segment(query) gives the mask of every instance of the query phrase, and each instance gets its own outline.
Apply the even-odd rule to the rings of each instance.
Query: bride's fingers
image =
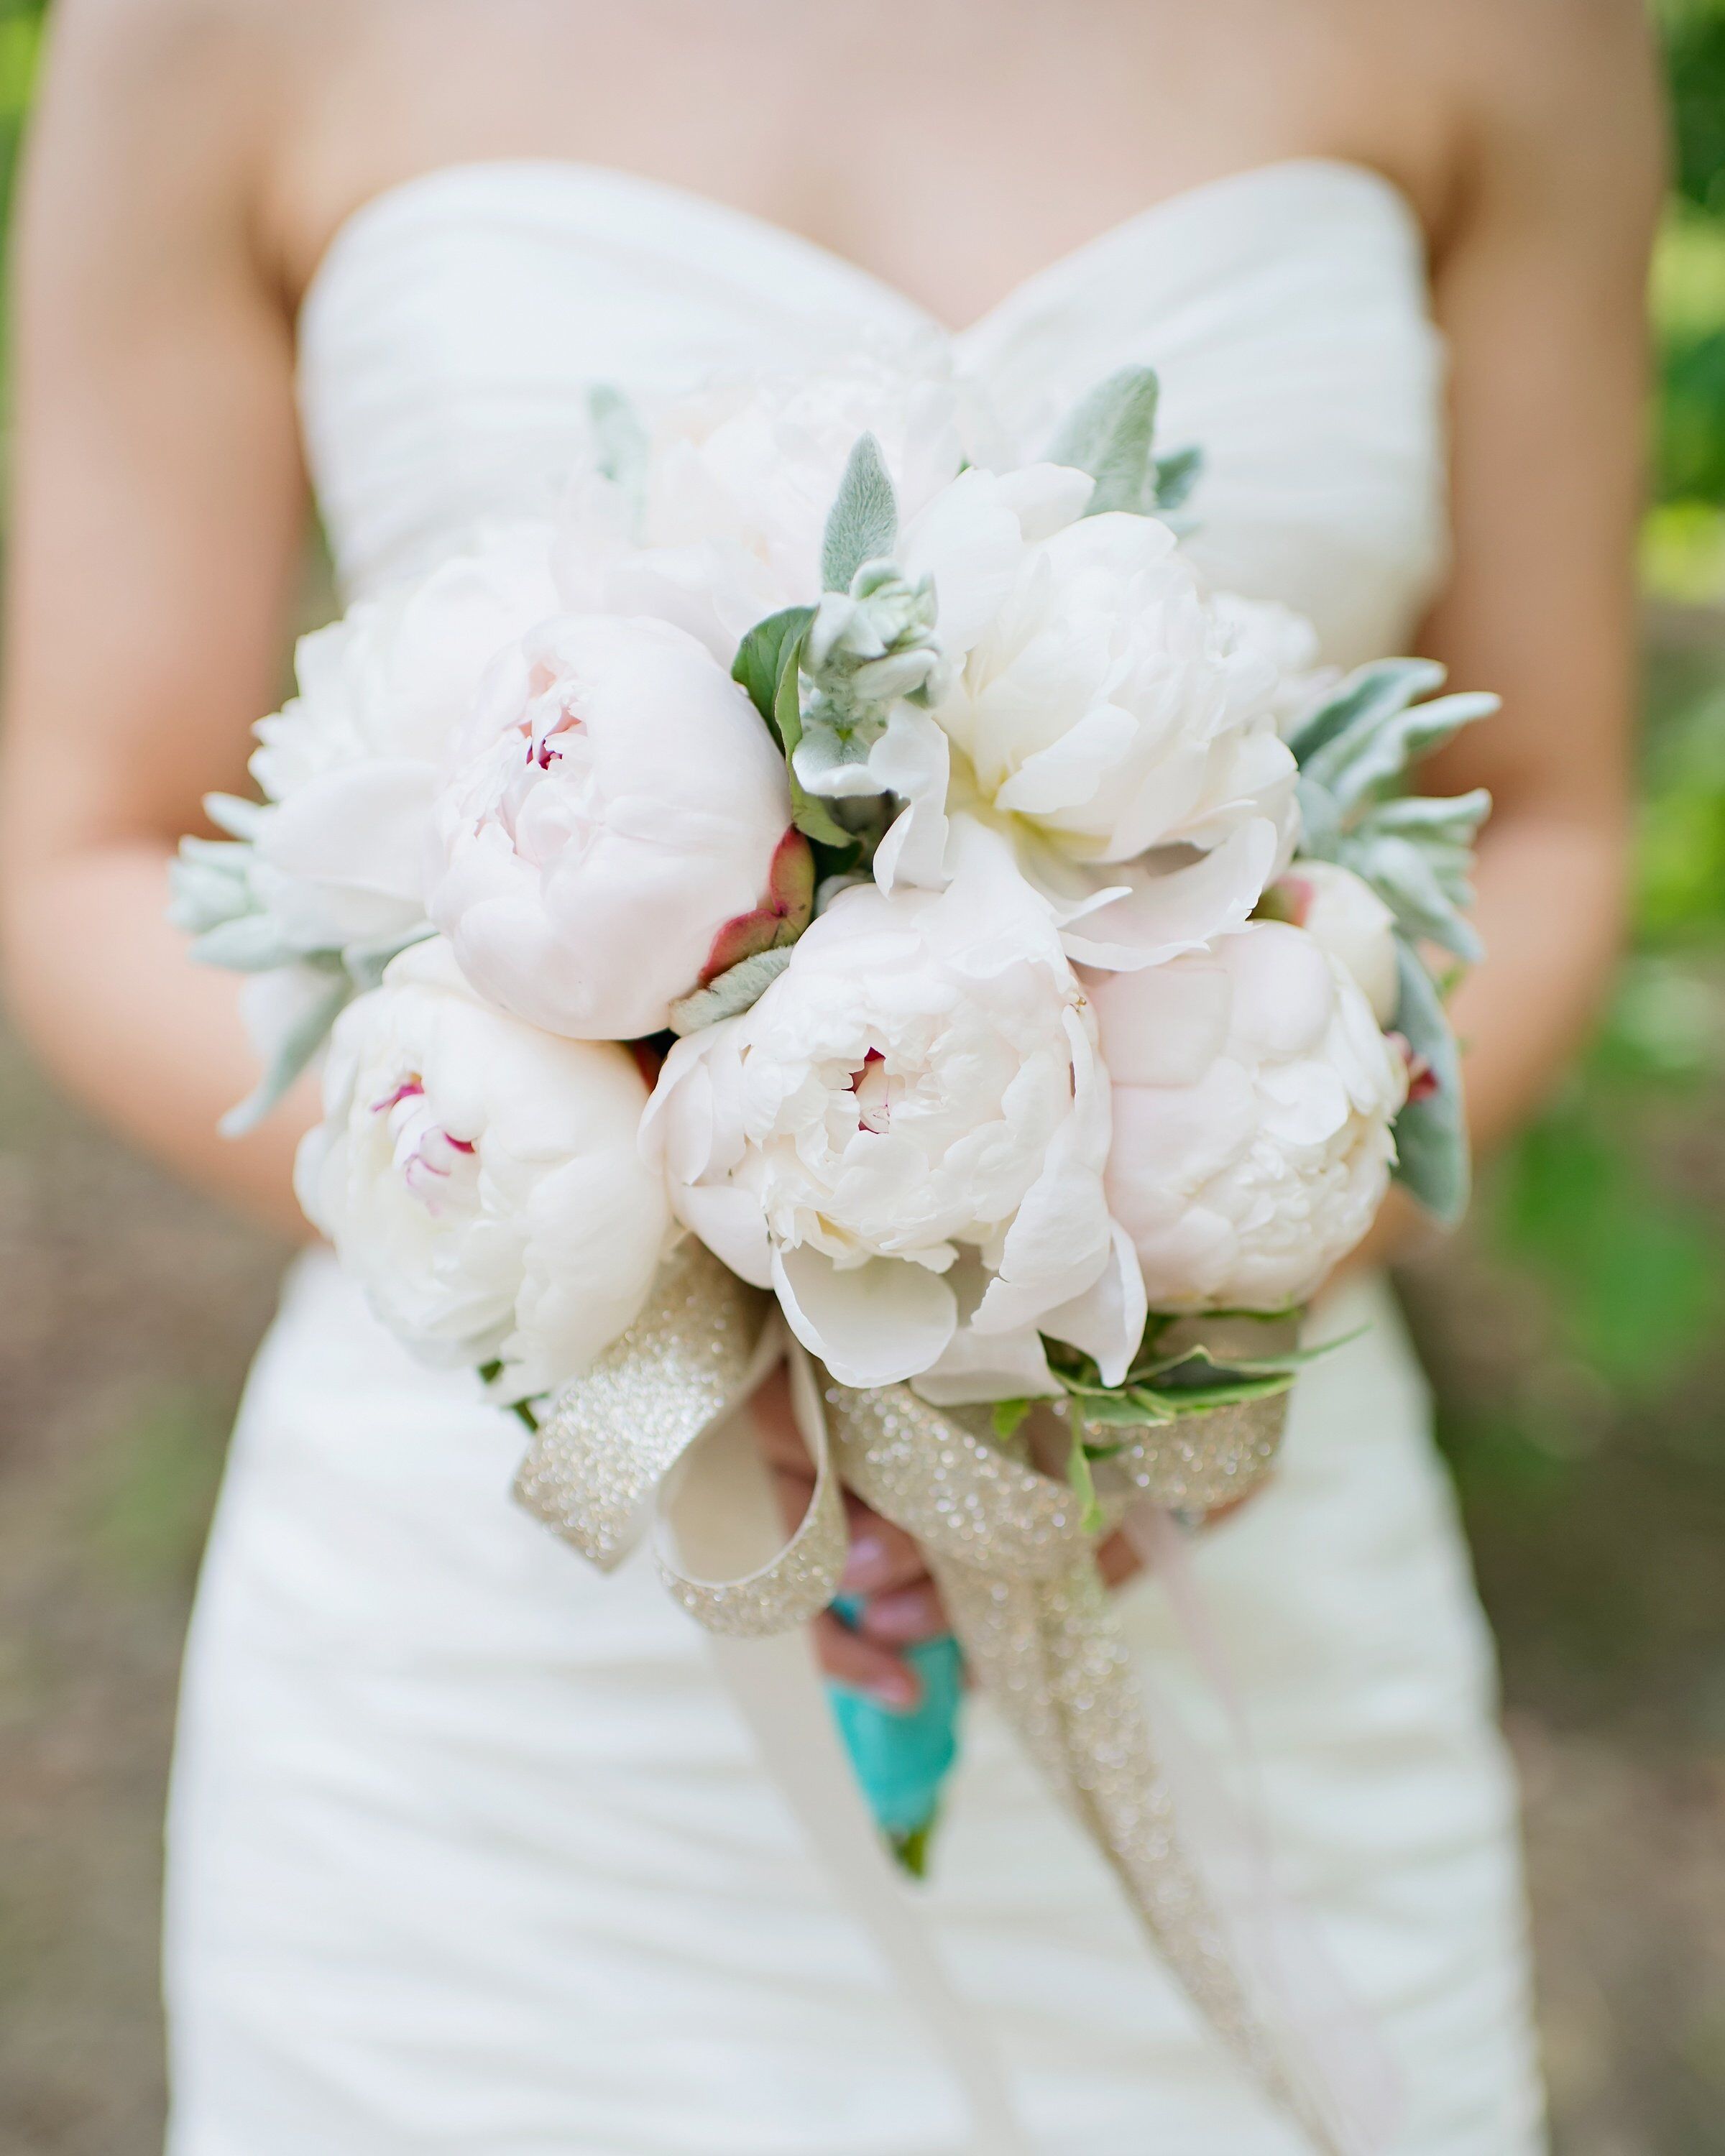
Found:
[[[846,1501],[851,1546],[840,1585],[846,1593],[874,1597],[927,1580],[927,1562],[918,1546],[904,1531],[882,1517],[848,1492]]]
[[[893,1645],[909,1645],[942,1635],[951,1629],[938,1591],[932,1581],[926,1580],[891,1592],[870,1597],[864,1604],[858,1622],[860,1630],[870,1640]]]
[[[814,1620],[814,1634],[818,1661],[826,1675],[870,1694],[882,1704],[903,1711],[916,1706],[921,1696],[920,1681],[910,1666],[889,1647],[851,1630],[829,1612]]]
[[[1142,1561],[1124,1533],[1117,1532],[1099,1545],[1096,1553],[1096,1563],[1105,1584],[1111,1588],[1122,1585],[1142,1569]]]

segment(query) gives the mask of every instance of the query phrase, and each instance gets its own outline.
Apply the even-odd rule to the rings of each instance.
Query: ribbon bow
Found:
[[[1183,1844],[1137,1684],[1072,1489],[1037,1467],[1022,1447],[980,1434],[960,1411],[930,1406],[903,1383],[860,1391],[836,1384],[783,1335],[771,1296],[743,1283],[692,1237],[667,1258],[643,1312],[586,1375],[562,1389],[531,1444],[515,1486],[519,1502],[603,1570],[615,1568],[657,1517],[656,1558],[670,1594],[710,1632],[734,1640],[759,1639],[800,1628],[833,1600],[847,1552],[843,1484],[922,1545],[971,1670],[1105,1858],[1172,1973],[1259,2086],[1329,2156],[1353,2156],[1372,2138],[1291,2047],[1231,1953],[1227,1929]],[[699,1471],[706,1441],[726,1426],[788,1345],[798,1415],[817,1474],[805,1517],[783,1546],[740,1563]],[[1165,1505],[1206,1508],[1245,1493],[1268,1468],[1281,1439],[1285,1397],[1241,1403],[1134,1434],[1097,1474],[1111,1526],[1134,1495]],[[1226,1338],[1189,1319],[1181,1324],[1225,1360]],[[895,1917],[883,1943],[902,1962],[903,1933]],[[978,2100],[975,2058],[963,2076]]]

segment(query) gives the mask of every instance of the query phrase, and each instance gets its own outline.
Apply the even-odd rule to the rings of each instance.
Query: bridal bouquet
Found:
[[[656,1503],[672,1523],[660,1558],[672,1594],[721,1635],[793,1627],[834,1600],[845,1552],[841,1483],[911,1530],[928,1552],[968,1661],[1092,1832],[1186,1984],[1267,2083],[1301,2110],[1181,1861],[1091,1553],[1137,1503],[1200,1511],[1244,1491],[1268,1466],[1296,1368],[1299,1308],[1368,1230],[1393,1174],[1445,1218],[1466,1194],[1461,1098],[1435,953],[1466,962],[1470,844],[1487,801],[1411,797],[1409,766],[1493,700],[1431,695],[1441,670],[1393,660],[1340,680],[1317,671],[1313,632],[1286,610],[1207,588],[1179,544],[1197,453],[1157,454],[1155,376],[1128,367],[1086,397],[1036,461],[1001,456],[967,392],[938,369],[862,360],[834,374],[718,387],[645,418],[614,391],[593,394],[584,452],[557,519],[496,528],[418,583],[362,603],[300,646],[297,697],[259,727],[258,801],[210,801],[227,840],[184,843],[175,905],[199,958],[240,969],[265,1076],[230,1124],[259,1117],[323,1046],[324,1119],[300,1149],[299,1194],[387,1324],[425,1358],[471,1368],[533,1430],[518,1494],[598,1564],[618,1562]],[[819,1479],[809,1516],[783,1548],[721,1563],[695,1457],[787,1351]],[[844,1726],[885,1825],[915,1855],[950,1748],[951,1681],[916,1727],[848,1700]]]

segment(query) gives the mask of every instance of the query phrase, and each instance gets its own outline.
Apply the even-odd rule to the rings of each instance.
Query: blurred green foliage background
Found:
[[[1651,499],[1643,544],[1647,657],[1633,946],[1596,1044],[1540,1122],[1489,1170],[1465,1234],[1403,1276],[1502,1656],[1510,1724],[1525,1787],[1548,2061],[1564,2156],[1725,2156],[1725,0],[1658,0],[1675,123],[1673,186],[1650,292],[1658,356]],[[265,1312],[279,1254],[105,1144],[0,1036],[0,2156],[141,2156],[159,2143],[160,2091],[153,2008],[155,1851],[174,1661],[239,1369]],[[0,0],[0,217],[40,42],[40,0]]]

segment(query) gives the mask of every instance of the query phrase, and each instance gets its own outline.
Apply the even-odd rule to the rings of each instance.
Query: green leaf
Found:
[[[732,678],[745,689],[766,722],[785,748],[777,716],[778,699],[788,666],[799,659],[802,643],[815,613],[812,607],[789,607],[753,626],[742,639],[732,669]]]
[[[1096,1490],[1090,1460],[1086,1453],[1081,1429],[1075,1427],[1067,1466],[1068,1481],[1081,1503],[1081,1527],[1086,1534],[1098,1534],[1104,1524],[1104,1517]]]
[[[824,802],[807,791],[798,778],[792,760],[803,733],[799,668],[803,644],[814,609],[803,607],[786,609],[759,623],[743,637],[732,670],[773,732],[786,758],[793,824],[810,839],[849,856],[855,852],[854,836],[839,824]]]
[[[1029,1399],[1010,1399],[993,1402],[991,1410],[991,1423],[996,1438],[1004,1444],[1011,1440],[1030,1412],[1032,1403]]]
[[[1074,1394],[1077,1401],[1076,1413],[1084,1424],[1095,1426],[1133,1428],[1158,1424],[1170,1419],[1159,1395],[1142,1391],[1087,1389]]]
[[[1245,1376],[1269,1375],[1296,1372],[1325,1359],[1369,1330],[1369,1324],[1363,1324],[1346,1334],[1310,1348],[1292,1348],[1263,1357],[1219,1356],[1202,1342],[1130,1373],[1128,1384],[1144,1383],[1170,1371],[1196,1363]]]
[[[897,542],[898,512],[896,494],[878,443],[872,433],[865,433],[853,448],[825,526],[821,566],[824,588],[829,592],[846,593],[858,571],[866,563],[889,557]]]
[[[1107,377],[1081,399],[1057,434],[1047,454],[1052,461],[1090,473],[1096,485],[1086,513],[1094,515],[1118,511],[1145,514],[1156,506],[1158,474],[1153,459],[1153,439],[1160,388],[1157,374],[1147,367],[1128,364]]]
[[[1466,1210],[1471,1186],[1471,1168],[1460,1060],[1454,1036],[1437,990],[1416,952],[1399,935],[1397,953],[1400,991],[1394,1024],[1415,1056],[1425,1065],[1436,1085],[1424,1098],[1407,1101],[1395,1122],[1394,1131],[1398,1152],[1395,1176],[1427,1210],[1445,1224],[1454,1224]]]
[[[1288,1371],[1268,1375],[1225,1379],[1209,1385],[1183,1386],[1163,1390],[1156,1396],[1171,1416],[1180,1417],[1209,1413],[1223,1407],[1245,1404],[1284,1394],[1292,1387],[1296,1373]]]

